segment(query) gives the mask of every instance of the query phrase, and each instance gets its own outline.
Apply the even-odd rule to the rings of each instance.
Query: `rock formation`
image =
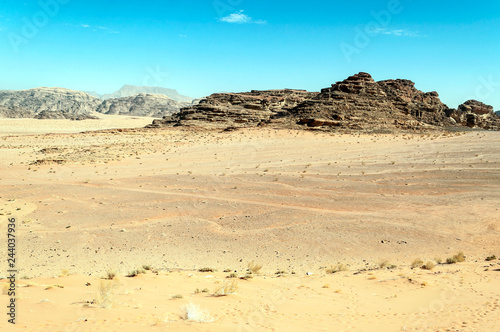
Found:
[[[406,80],[389,80],[377,82],[367,73],[358,73],[323,90],[315,97],[302,103],[291,111],[291,116],[295,117],[299,123],[311,126],[334,126],[353,129],[370,129],[374,130],[395,127],[407,129],[415,129],[429,125],[439,126],[451,124],[444,112],[449,108],[441,102],[436,92],[425,93],[416,89],[413,82]]]
[[[150,127],[158,127],[172,125],[187,125],[217,127],[244,126],[255,126],[261,123],[268,121],[273,118],[288,116],[290,110],[303,101],[317,94],[301,90],[283,89],[285,90],[273,90],[259,91],[255,90],[245,93],[221,93],[213,94],[192,107],[183,109],[179,113],[161,120],[155,120]]]
[[[191,103],[194,99],[180,94],[176,91],[177,90],[158,87],[141,86],[125,85],[120,89],[112,94],[106,94],[98,97],[104,100],[114,98],[118,98],[134,96],[142,93],[145,94],[151,94],[164,95],[176,101],[180,102],[184,102]]]
[[[15,91],[0,91],[0,105],[10,110],[9,113],[15,117],[25,117],[27,111],[32,113],[32,117],[46,117],[49,113],[51,118],[81,119],[89,116],[97,107],[102,102],[98,99],[82,92],[59,88],[35,88],[35,89]],[[19,115],[15,116],[16,112]]]
[[[486,129],[500,130],[500,118],[493,113],[493,108],[475,101],[469,101],[460,106],[458,110],[451,109],[440,100],[437,92],[423,92],[417,89],[412,81],[400,79],[375,82],[368,73],[359,73],[316,93],[301,90],[280,90],[254,91],[247,93],[219,93],[202,100],[198,105],[183,109],[179,113],[154,122],[149,127],[178,126],[225,127],[254,126],[265,123],[273,123],[277,126],[300,126],[330,128],[335,127],[349,130],[382,131],[397,129],[416,130],[466,125]]]
[[[97,108],[97,112],[107,114],[141,116],[156,117],[160,118],[166,116],[179,112],[181,108],[191,106],[191,103],[185,102],[178,102],[164,95],[148,94],[141,94],[134,96],[104,100],[101,105]]]
[[[476,100],[469,100],[464,103],[460,105],[457,110],[449,110],[446,114],[459,124],[473,128],[479,128],[496,130],[500,130],[500,117],[494,113],[492,106],[483,103]]]
[[[32,118],[36,115],[33,111],[21,108],[16,106],[9,108],[8,108],[4,106],[0,106],[0,118]]]

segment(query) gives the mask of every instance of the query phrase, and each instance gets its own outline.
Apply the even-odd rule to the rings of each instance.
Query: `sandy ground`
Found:
[[[61,120],[1,120],[0,125],[0,228],[0,242],[6,244],[7,218],[17,218],[17,259],[20,278],[18,292],[18,327],[36,331],[117,331],[143,329],[201,331],[447,331],[500,331],[500,260],[485,261],[486,256],[500,255],[500,132],[471,132],[464,134],[346,135],[264,128],[223,132],[170,129],[160,130],[116,130],[81,133],[86,130],[141,127],[151,121],[108,117],[102,120],[71,121]],[[237,279],[237,293],[222,297],[211,296],[217,286],[225,283],[232,270],[236,277],[244,276],[250,260],[262,265],[261,273],[248,280]],[[181,306],[192,302],[211,312],[212,323],[192,323],[181,318]],[[411,267],[413,260],[443,261],[461,251],[465,252],[466,262],[436,265],[431,271]],[[99,291],[101,279],[109,269],[118,272],[118,278],[110,284],[111,299],[104,306]],[[131,279],[124,276],[146,264],[154,269]],[[340,262],[348,269],[331,275],[327,270]],[[7,276],[5,259],[1,259],[0,276]],[[203,273],[196,271],[206,266],[219,272]],[[1,330],[12,329],[3,318],[0,322]],[[179,293],[182,299],[170,299]]]

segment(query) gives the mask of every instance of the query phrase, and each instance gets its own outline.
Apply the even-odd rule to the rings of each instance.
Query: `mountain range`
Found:
[[[118,98],[134,96],[142,93],[145,94],[149,94],[164,95],[176,101],[181,102],[186,102],[191,103],[193,100],[193,98],[183,95],[179,94],[177,90],[159,87],[139,86],[128,85],[124,85],[121,89],[111,94],[105,94],[101,95],[94,91],[83,91],[86,93],[97,98],[105,100],[114,98]]]

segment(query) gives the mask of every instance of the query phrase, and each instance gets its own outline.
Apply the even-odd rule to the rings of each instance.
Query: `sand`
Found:
[[[17,327],[35,331],[109,331],[147,329],[155,330],[220,331],[492,331],[499,330],[500,260],[484,261],[490,255],[500,256],[500,133],[488,132],[366,135],[268,129],[247,129],[225,132],[175,128],[156,130],[110,128],[139,128],[151,121],[111,116],[103,120],[0,120],[0,208],[1,242],[6,244],[7,218],[15,217],[18,223],[17,248],[19,275]],[[213,322],[197,323],[182,319],[181,307],[192,302],[209,311]],[[109,270],[117,271],[117,280],[112,282],[110,302],[103,305],[98,293],[101,280]],[[463,250],[467,259],[456,264],[438,264],[430,270],[410,266],[414,260],[441,262]],[[237,293],[221,297],[212,296],[216,287],[230,280],[238,280]],[[248,279],[230,279],[226,276],[245,277],[250,260],[262,265],[262,270]],[[153,269],[134,277],[125,276],[145,264]],[[327,269],[340,263],[348,269],[331,275]],[[3,318],[0,322],[1,330],[12,329]],[[206,266],[217,272],[202,273],[197,270]],[[0,276],[6,276],[5,263],[0,268]],[[9,296],[0,296],[6,304]]]

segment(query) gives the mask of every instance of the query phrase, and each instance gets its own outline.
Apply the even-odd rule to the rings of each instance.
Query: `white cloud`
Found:
[[[384,28],[378,27],[380,28],[373,28],[368,30],[367,33],[374,34],[391,35],[401,37],[401,36],[408,37],[421,37],[423,36],[418,33],[419,32],[402,29],[390,29]]]
[[[80,24],[80,27],[85,28],[91,28],[93,32],[100,30],[104,31],[107,33],[111,33],[115,34],[120,32],[111,29],[107,27],[101,26],[91,26],[87,24]]]
[[[260,20],[254,20],[249,16],[245,14],[243,10],[238,11],[227,16],[220,19],[221,22],[231,23],[242,24],[254,23],[255,24],[266,24],[267,22],[268,21]]]

